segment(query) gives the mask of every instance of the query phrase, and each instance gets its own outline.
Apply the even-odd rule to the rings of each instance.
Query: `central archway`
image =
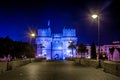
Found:
[[[55,58],[54,56],[55,60],[60,60],[59,54],[55,54]]]

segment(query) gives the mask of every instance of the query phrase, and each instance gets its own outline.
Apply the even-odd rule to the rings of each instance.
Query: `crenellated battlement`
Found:
[[[53,37],[62,37],[61,34],[53,34]]]
[[[49,28],[46,28],[42,29],[38,29],[38,36],[51,36],[51,29]]]
[[[67,37],[72,36],[76,36],[76,30],[74,29],[68,28],[64,28],[63,31],[63,36],[67,36],[65,37],[69,36]]]
[[[75,37],[76,35],[76,30],[74,29],[68,28],[64,28],[63,31],[62,36],[65,37]],[[45,28],[41,29],[38,29],[38,36],[51,36],[51,29],[49,28]]]

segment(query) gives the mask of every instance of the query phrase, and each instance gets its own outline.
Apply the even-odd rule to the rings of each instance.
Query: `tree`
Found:
[[[78,53],[82,54],[81,55],[82,58],[83,56],[83,54],[85,58],[85,52],[87,52],[86,46],[82,43],[81,42],[78,46]]]
[[[112,59],[113,59],[113,55],[115,48],[113,47],[111,48],[109,48],[110,54],[112,55]]]
[[[23,45],[24,49],[24,53],[28,58],[32,58],[35,57],[35,50],[34,46],[28,43],[24,43]]]
[[[32,44],[25,42],[15,42],[15,46],[16,46],[14,50],[15,52],[14,51],[14,56],[18,58],[21,58],[22,55],[24,55],[29,58],[34,57],[36,56],[34,56],[35,54],[35,50]]]
[[[11,40],[9,36],[8,36],[4,38],[0,38],[0,46],[1,50],[0,48],[1,57],[6,56],[6,58],[9,54],[10,56],[12,52],[14,47],[13,42],[12,38]]]
[[[119,60],[120,58],[120,48],[117,48],[117,49],[119,53]]]
[[[96,59],[97,55],[96,54],[96,47],[94,43],[95,42],[92,42],[91,47],[91,59]]]
[[[3,45],[4,47],[4,39],[2,38],[0,38],[0,57],[3,57],[5,55],[3,54],[5,49],[4,49]]]
[[[11,58],[11,55],[13,59],[16,58],[21,58],[22,55],[24,55],[28,57],[34,57],[35,51],[34,47],[30,44],[26,42],[13,41],[13,40],[8,37],[10,36],[8,36],[4,38],[0,38],[0,57],[4,57],[4,56],[8,57],[8,54]]]
[[[71,44],[67,47],[72,50],[72,58],[74,55],[73,54],[73,50],[77,48],[76,47],[74,44],[74,41],[70,41],[69,43]]]

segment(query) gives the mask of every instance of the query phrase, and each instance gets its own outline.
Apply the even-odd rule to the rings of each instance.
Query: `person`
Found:
[[[108,59],[107,55],[105,54],[106,53],[102,54],[102,59],[104,60]]]
[[[8,62],[12,60],[12,56],[9,54],[8,53],[7,60]]]

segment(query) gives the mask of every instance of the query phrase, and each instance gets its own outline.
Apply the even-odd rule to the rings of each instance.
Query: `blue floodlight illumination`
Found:
[[[63,60],[67,59],[65,58],[67,57],[63,56]]]
[[[67,56],[68,57],[71,57],[71,53],[72,54],[70,49],[67,47],[70,45],[69,41],[72,40],[75,42],[75,46],[77,42],[77,39],[75,29],[63,29],[63,33],[59,34],[51,34],[51,30],[50,27],[46,29],[38,29],[38,37],[37,35],[36,40],[37,46],[41,45],[40,44],[44,45],[44,48],[38,47],[37,47],[37,51],[37,55],[41,55],[39,54],[43,55],[40,57],[43,57],[47,59],[48,60],[65,60]],[[72,57],[76,57],[76,50],[74,49]]]

